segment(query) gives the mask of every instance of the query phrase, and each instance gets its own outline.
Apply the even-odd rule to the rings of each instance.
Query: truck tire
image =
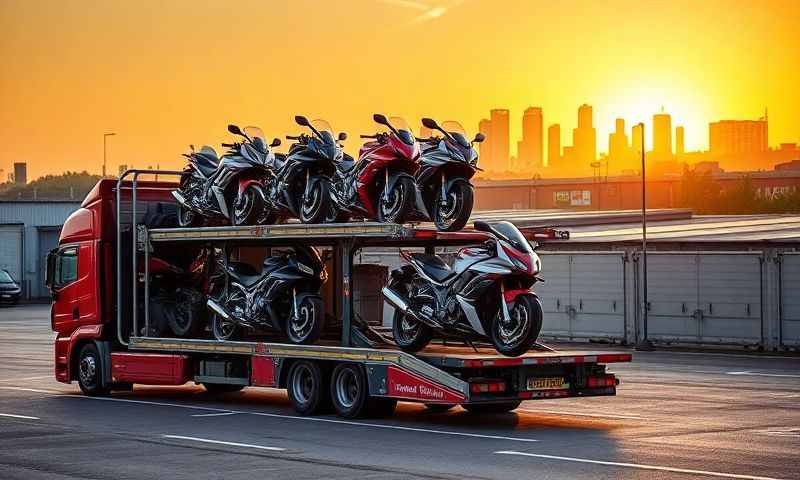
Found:
[[[93,343],[88,343],[81,348],[78,356],[76,365],[77,369],[77,376],[80,389],[86,396],[104,396],[110,394],[110,387],[102,385],[102,360],[97,346]]]
[[[519,400],[505,402],[482,404],[468,404],[462,405],[469,413],[476,414],[487,414],[506,413],[516,409],[522,402]]]
[[[330,408],[330,393],[329,380],[318,363],[312,361],[302,360],[293,364],[288,375],[287,386],[288,395],[295,411],[301,415],[308,416],[327,412]]]
[[[240,391],[244,388],[244,385],[229,384],[202,383],[207,392],[215,395],[228,393],[232,393]]]
[[[361,418],[366,417],[369,413],[368,403],[369,396],[368,391],[367,380],[362,368],[356,364],[344,363],[338,365],[334,370],[331,377],[331,398],[334,409],[339,416],[346,418]]]

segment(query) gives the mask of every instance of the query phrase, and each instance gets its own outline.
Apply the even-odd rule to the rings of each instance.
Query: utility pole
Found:
[[[650,351],[654,350],[653,344],[648,337],[648,312],[649,308],[648,291],[647,266],[647,244],[646,191],[645,128],[643,122],[640,122],[641,130],[641,143],[642,147],[641,156],[641,167],[642,207],[642,276],[643,286],[642,290],[643,294],[642,317],[643,321],[642,338],[635,346],[636,350],[646,351]]]
[[[102,177],[106,177],[107,169],[107,137],[117,135],[114,133],[103,133],[103,158]]]

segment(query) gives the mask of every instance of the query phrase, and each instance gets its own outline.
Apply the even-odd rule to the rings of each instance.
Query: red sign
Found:
[[[275,372],[274,361],[272,357],[260,356],[253,356],[251,362],[251,383],[255,386],[268,387],[275,386]]]
[[[420,400],[430,403],[459,403],[465,400],[464,394],[439,386],[432,382],[393,366],[388,366],[388,394],[393,397]]]

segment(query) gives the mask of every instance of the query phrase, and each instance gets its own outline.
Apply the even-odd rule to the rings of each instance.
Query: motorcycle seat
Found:
[[[204,148],[192,154],[193,162],[202,173],[207,176],[214,172],[218,167],[219,163],[219,159],[211,148]]]
[[[228,268],[231,275],[236,281],[247,287],[251,286],[260,280],[263,276],[254,268],[248,264],[239,262],[229,262]]]
[[[436,255],[420,253],[414,253],[410,255],[411,260],[415,263],[431,278],[437,282],[444,282],[455,274],[455,271],[440,258]]]

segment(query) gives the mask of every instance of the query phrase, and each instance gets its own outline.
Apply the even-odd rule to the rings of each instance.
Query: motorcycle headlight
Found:
[[[297,264],[299,269],[303,272],[309,275],[313,275],[314,274],[314,270],[310,267],[302,263],[298,262]]]
[[[537,274],[541,272],[541,261],[538,255],[534,257],[533,261],[533,265],[532,274],[536,275]]]

